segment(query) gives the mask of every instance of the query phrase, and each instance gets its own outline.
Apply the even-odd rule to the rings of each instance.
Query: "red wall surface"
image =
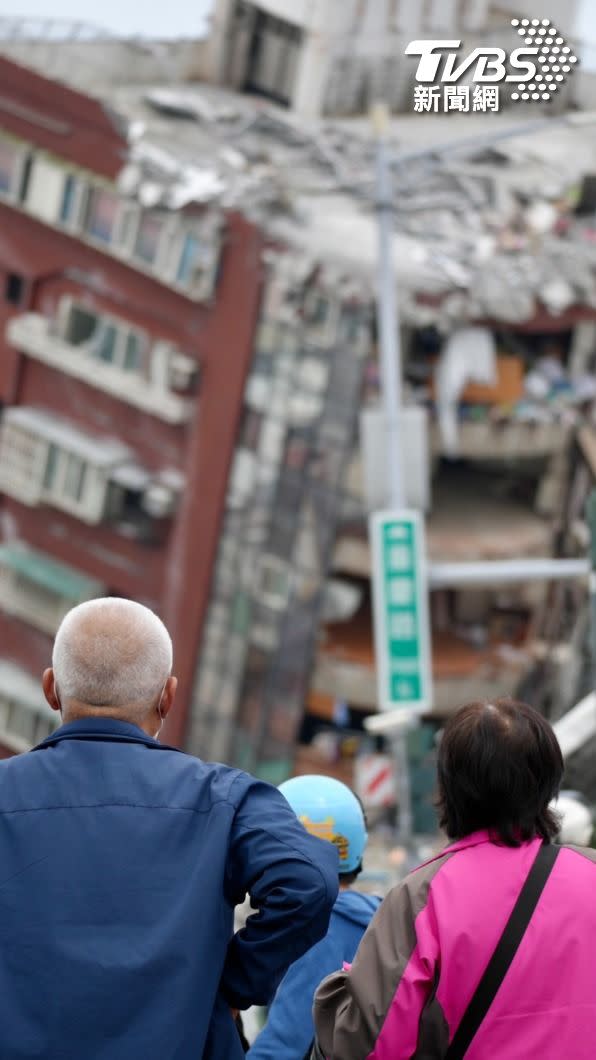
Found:
[[[107,525],[92,527],[51,507],[30,508],[8,497],[0,498],[1,536],[16,537],[102,581],[109,592],[135,597],[153,607],[165,619],[175,644],[175,669],[179,677],[178,707],[167,727],[167,739],[183,744],[186,718],[206,608],[246,376],[249,367],[262,283],[262,239],[257,229],[238,216],[229,217],[218,284],[212,304],[202,306],[112,258],[5,205],[0,205],[0,292],[4,295],[6,274],[15,272],[24,279],[22,303],[16,306],[0,298],[0,402],[33,405],[54,411],[101,437],[117,437],[134,450],[140,462],[152,470],[174,467],[185,473],[187,485],[176,514],[160,547],[129,540]],[[196,357],[202,367],[192,421],[183,425],[171,425],[12,349],[5,336],[6,322],[16,314],[34,310],[53,317],[61,295],[68,293],[130,321],[156,337],[174,341],[185,354]],[[52,640],[23,623],[0,613],[0,654],[14,660],[37,677],[50,658]]]
[[[0,127],[20,138],[35,144],[69,161],[109,178],[115,178],[126,158],[127,144],[124,128],[100,101],[47,78],[4,57],[0,57]]]

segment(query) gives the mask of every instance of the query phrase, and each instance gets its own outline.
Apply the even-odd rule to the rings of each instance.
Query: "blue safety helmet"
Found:
[[[349,874],[359,870],[368,838],[363,810],[359,801],[352,791],[343,783],[330,777],[318,775],[307,775],[290,779],[278,787],[308,832],[322,839],[332,842],[339,851],[339,875]]]

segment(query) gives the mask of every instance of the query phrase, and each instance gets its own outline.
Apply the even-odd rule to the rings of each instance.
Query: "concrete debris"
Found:
[[[178,91],[160,88],[148,92],[145,98],[148,104],[160,112],[170,116],[208,122],[213,122],[216,118],[216,114],[213,108],[203,96],[196,92],[191,95]]]
[[[596,231],[591,214],[574,213],[584,173],[596,172],[596,142],[582,129],[561,121],[545,121],[543,130],[528,132],[521,121],[520,134],[500,139],[505,127],[516,129],[511,115],[484,125],[477,115],[456,127],[455,137],[464,129],[465,150],[440,158],[446,123],[437,129],[437,158],[422,157],[415,138],[426,144],[433,130],[411,114],[392,123],[392,137],[395,214],[394,265],[403,323],[415,327],[432,324],[447,335],[461,319],[521,324],[542,310],[556,316],[574,305],[596,306]],[[122,191],[146,205],[173,211],[196,206],[241,211],[268,231],[273,242],[291,245],[296,256],[332,263],[362,291],[373,291],[377,250],[374,179],[374,140],[370,123],[356,119],[307,123],[274,104],[210,85],[173,84],[166,86],[105,85],[105,102],[125,117],[135,134],[131,139],[130,157],[119,178]],[[488,142],[496,134],[499,144]]]
[[[119,187],[124,194],[137,198],[144,208],[162,207],[171,210],[178,210],[193,203],[207,203],[217,199],[225,190],[225,184],[212,167],[204,168],[181,163],[170,153],[155,145],[142,140],[131,146],[129,162],[123,167],[119,177]]]

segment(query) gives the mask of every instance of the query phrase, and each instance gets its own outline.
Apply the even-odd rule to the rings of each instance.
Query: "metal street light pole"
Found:
[[[385,415],[389,497],[390,506],[397,509],[405,507],[405,497],[401,458],[400,416],[402,403],[402,367],[399,322],[392,255],[393,215],[393,189],[390,160],[386,139],[389,117],[386,104],[376,103],[371,115],[376,136],[376,169],[378,234],[377,309],[377,324],[382,396]],[[410,773],[407,750],[407,728],[400,726],[389,733],[396,770],[399,806],[398,841],[408,852],[411,848],[413,827]]]
[[[404,507],[405,502],[403,478],[400,457],[400,415],[402,403],[402,367],[400,331],[392,255],[393,213],[394,208],[391,170],[386,135],[388,124],[388,112],[385,104],[377,103],[371,114],[376,135],[377,212],[378,224],[377,322],[383,404],[386,422],[390,504],[397,508]]]

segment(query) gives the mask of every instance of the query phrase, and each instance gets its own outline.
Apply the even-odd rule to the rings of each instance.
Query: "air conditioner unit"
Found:
[[[165,518],[171,515],[175,509],[177,496],[174,490],[162,484],[154,482],[145,490],[142,501],[142,506],[146,513],[155,519]]]
[[[198,381],[199,371],[199,366],[197,362],[189,357],[179,353],[173,353],[170,359],[168,373],[169,385],[172,390],[180,392],[187,392],[194,389]]]

